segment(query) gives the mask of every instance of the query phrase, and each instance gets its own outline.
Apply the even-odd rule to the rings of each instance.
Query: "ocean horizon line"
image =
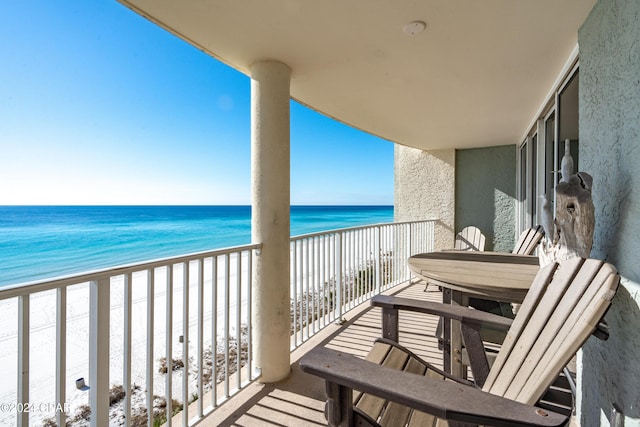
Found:
[[[251,207],[251,204],[0,204],[0,207]],[[289,207],[394,207],[394,204],[366,204],[359,203],[355,204],[290,204]]]

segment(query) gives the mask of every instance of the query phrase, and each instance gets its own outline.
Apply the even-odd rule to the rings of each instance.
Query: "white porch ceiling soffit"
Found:
[[[280,60],[292,68],[291,94],[294,99],[326,115],[365,131],[398,143],[423,149],[468,148],[518,143],[577,45],[577,32],[596,0],[183,0],[119,0],[125,5],[246,75],[254,62],[265,59]],[[415,20],[425,21],[427,29],[415,35],[406,34],[402,27]]]

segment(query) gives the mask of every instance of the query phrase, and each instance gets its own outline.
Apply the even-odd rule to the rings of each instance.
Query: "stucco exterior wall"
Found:
[[[456,177],[455,228],[457,232],[470,225],[478,227],[486,237],[485,250],[490,251],[511,252],[515,244],[516,172],[516,145],[503,146],[461,150],[456,151]]]
[[[580,359],[581,392],[577,402],[582,426],[609,425],[612,404],[616,406],[624,413],[624,426],[640,426],[640,264],[640,160],[640,2],[636,0],[599,0],[579,32],[580,60],[580,168],[594,175],[593,198],[596,211],[596,223],[592,256],[610,261],[617,267],[624,280],[606,317],[611,331],[610,340],[604,342],[591,338],[585,346]]]
[[[439,219],[435,229],[435,250],[453,247],[454,236],[455,194],[455,150],[432,151],[428,152],[396,144],[394,154],[394,213],[395,221],[408,221],[426,219]]]

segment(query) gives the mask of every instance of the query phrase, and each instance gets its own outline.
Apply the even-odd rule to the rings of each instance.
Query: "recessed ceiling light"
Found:
[[[416,20],[418,21],[413,21],[406,24],[403,28],[404,33],[412,36],[420,33],[425,30],[427,24],[423,21]]]

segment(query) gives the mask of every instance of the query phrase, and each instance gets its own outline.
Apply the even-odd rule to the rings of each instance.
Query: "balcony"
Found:
[[[292,396],[301,377],[296,372],[277,386],[264,386],[255,382],[262,375],[253,358],[254,289],[253,264],[261,254],[261,245],[256,244],[170,258],[0,289],[0,304],[14,322],[6,326],[1,362],[4,378],[17,378],[15,383],[7,380],[0,391],[0,402],[12,402],[0,414],[2,425],[84,425],[90,420],[91,425],[153,425],[162,424],[189,425],[199,422],[221,424],[235,408],[252,418],[255,408],[274,406],[274,411],[299,421],[323,420],[321,394]],[[331,346],[347,347],[361,354],[379,333],[379,314],[364,304],[375,294],[403,289],[422,297],[439,298],[439,294],[407,287],[410,277],[405,261],[411,254],[434,250],[434,220],[359,227],[300,236],[290,240],[291,349],[293,362],[310,347],[329,340]],[[433,342],[434,320],[406,318],[402,336],[410,342]],[[244,407],[248,395],[251,401],[260,398],[253,410]],[[432,350],[415,348],[417,352],[433,358]],[[307,390],[309,379],[305,377],[302,389]],[[323,390],[318,381],[312,390]],[[284,406],[272,405],[274,399]]]

